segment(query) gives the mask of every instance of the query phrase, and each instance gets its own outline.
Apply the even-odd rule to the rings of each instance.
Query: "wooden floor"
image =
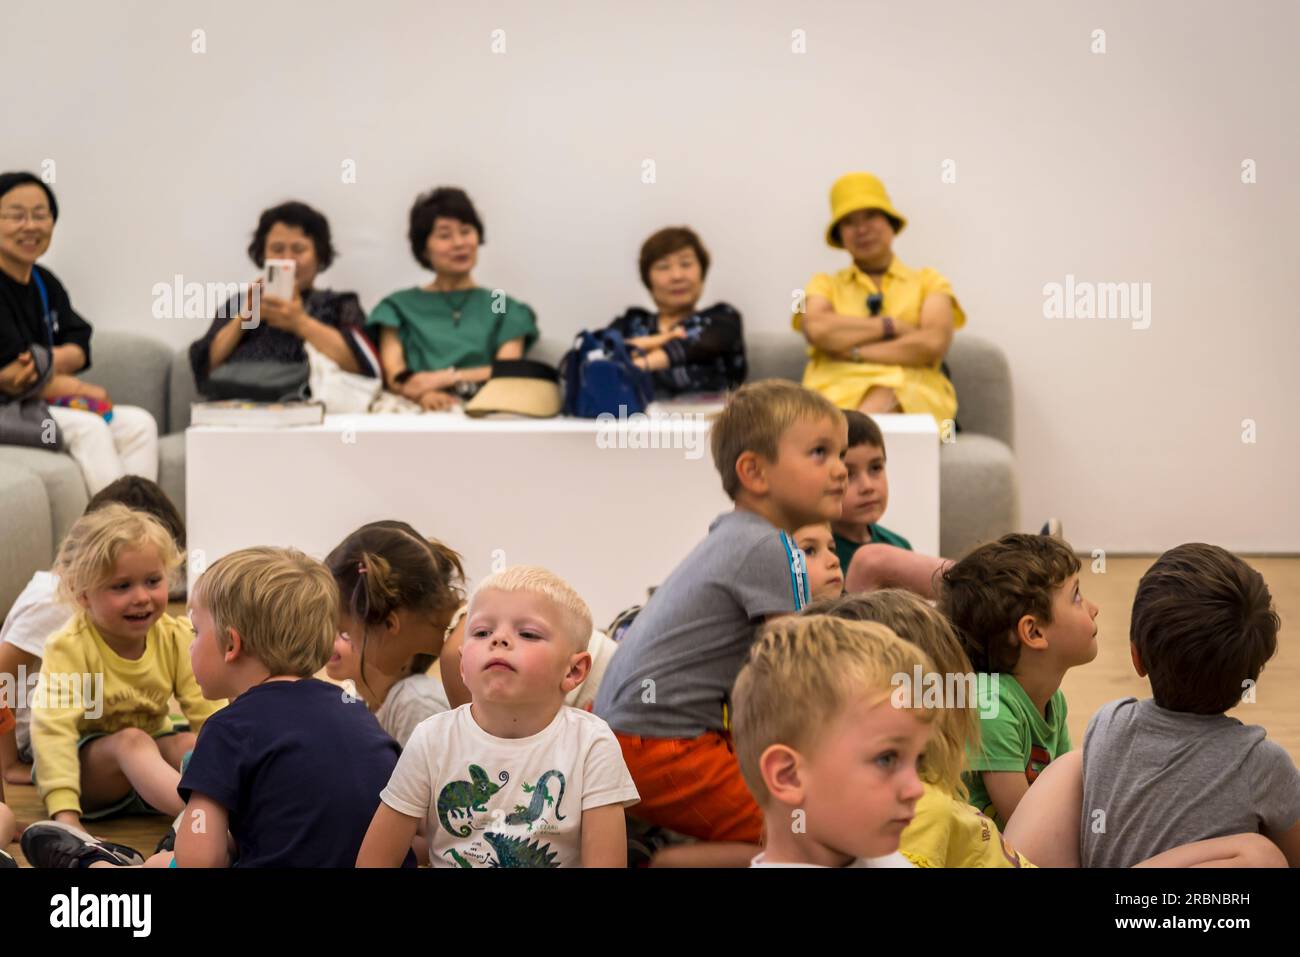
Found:
[[[1129,656],[1128,633],[1131,604],[1138,580],[1151,563],[1151,558],[1108,558],[1105,574],[1092,574],[1086,560],[1080,579],[1084,595],[1099,605],[1099,655],[1094,662],[1067,675],[1063,686],[1069,705],[1069,728],[1076,746],[1080,745],[1088,719],[1102,703],[1126,696],[1149,697],[1149,686],[1134,673]],[[1257,558],[1249,561],[1263,574],[1270,587],[1282,624],[1278,654],[1268,665],[1259,682],[1255,703],[1241,705],[1231,713],[1245,723],[1264,725],[1270,737],[1287,749],[1293,760],[1300,764],[1300,702],[1294,692],[1300,681],[1300,558]],[[135,847],[147,856],[171,823],[163,817],[129,817],[94,825],[91,830],[97,836]],[[5,785],[6,801],[23,824],[45,817],[34,788],[29,786]],[[16,843],[7,849],[25,864]]]

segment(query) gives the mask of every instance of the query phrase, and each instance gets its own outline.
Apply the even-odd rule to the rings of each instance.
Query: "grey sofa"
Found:
[[[941,553],[956,558],[976,544],[1019,528],[1019,495],[1012,451],[1013,432],[1011,379],[1005,357],[994,344],[964,332],[956,334],[947,358],[959,401],[958,419],[963,430],[941,448]],[[87,504],[88,496],[80,471],[69,456],[42,450],[0,446],[0,614],[4,614],[34,572],[49,567],[59,542]],[[189,425],[190,403],[198,399],[185,348],[176,351],[149,337],[101,330],[94,336],[92,368],[84,378],[106,388],[116,403],[141,407],[152,413],[159,426],[159,483],[184,516],[186,507],[184,430]],[[745,334],[751,379],[778,377],[800,381],[806,359],[802,341],[789,331],[750,330]],[[557,362],[569,341],[543,338],[529,354],[542,361]]]

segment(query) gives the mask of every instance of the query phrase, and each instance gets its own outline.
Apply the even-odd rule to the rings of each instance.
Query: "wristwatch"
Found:
[[[393,376],[393,383],[398,386],[404,385],[414,374],[413,370],[407,368]]]

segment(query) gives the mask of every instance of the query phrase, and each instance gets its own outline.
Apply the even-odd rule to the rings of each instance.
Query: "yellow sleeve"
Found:
[[[205,720],[227,703],[225,699],[211,700],[205,698],[194,675],[190,659],[190,646],[194,637],[192,626],[187,618],[174,618],[174,627],[169,630],[175,645],[176,669],[174,679],[174,694],[190,724],[190,730],[197,735]]]
[[[952,290],[950,283],[942,274],[930,267],[921,270],[922,294],[922,301],[932,293],[942,293],[947,295],[952,303],[954,323],[954,329],[962,328],[966,322],[966,317],[964,311]]]
[[[924,783],[924,793],[915,806],[913,819],[900,836],[900,853],[919,868],[943,868],[948,866],[948,848],[952,824],[951,799],[940,789],[929,783]]]
[[[832,279],[828,274],[819,273],[814,275],[805,288],[803,301],[804,309],[797,309],[792,311],[792,326],[795,331],[802,331],[802,322],[806,309],[807,297],[818,296],[828,299],[832,299],[833,283]]]
[[[36,778],[39,793],[51,818],[60,811],[72,810],[80,814],[79,717],[85,713],[85,706],[60,707],[66,676],[79,676],[88,672],[83,641],[88,640],[79,627],[83,617],[77,614],[64,628],[49,638],[45,646],[36,701],[32,702],[30,731],[32,748],[37,769]]]

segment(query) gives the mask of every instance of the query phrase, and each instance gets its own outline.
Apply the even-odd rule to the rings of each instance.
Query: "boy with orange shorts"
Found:
[[[659,587],[629,629],[602,682],[593,710],[614,729],[641,799],[628,813],[645,821],[700,840],[756,845],[762,840],[763,814],[745,786],[731,741],[728,715],[730,691],[761,623],[777,616],[797,612],[810,600],[804,558],[792,535],[801,526],[838,519],[848,476],[842,458],[848,440],[844,415],[821,396],[788,382],[772,380],[747,384],[736,392],[711,426],[711,451],[725,489],[736,507],[713,522],[708,534]]]

